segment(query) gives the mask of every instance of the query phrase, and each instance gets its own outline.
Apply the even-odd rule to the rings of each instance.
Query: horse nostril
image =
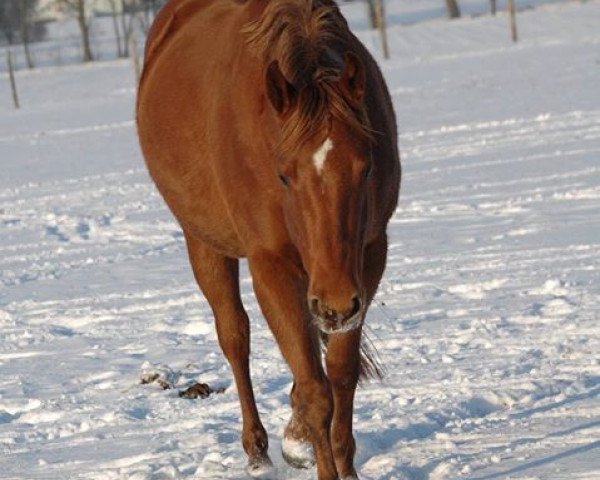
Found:
[[[352,307],[349,314],[348,314],[347,318],[351,318],[353,317],[361,311],[362,307],[362,302],[359,296],[355,295],[352,299]]]
[[[343,309],[337,310],[323,303],[319,297],[315,296],[308,296],[308,302],[309,310],[312,315],[328,321],[339,321],[343,322],[352,318],[359,314],[362,309],[362,300],[358,295],[354,295],[351,299],[351,304],[344,311]]]
[[[320,315],[321,311],[320,299],[319,298],[315,296],[311,296],[310,298],[309,296],[309,309],[312,315],[316,316]]]

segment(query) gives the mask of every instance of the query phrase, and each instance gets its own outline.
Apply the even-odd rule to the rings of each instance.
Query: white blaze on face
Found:
[[[322,171],[329,152],[333,147],[333,143],[331,139],[327,138],[318,150],[314,153],[313,157],[313,161],[318,173],[321,174]]]

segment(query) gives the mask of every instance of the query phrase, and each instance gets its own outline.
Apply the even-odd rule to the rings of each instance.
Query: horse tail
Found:
[[[378,353],[373,343],[364,330],[363,331],[360,346],[359,357],[359,383],[362,383],[371,379],[381,380],[385,374],[385,369],[382,364]],[[321,346],[325,353],[327,349],[328,335],[320,331]]]
[[[385,374],[385,370],[382,364],[378,353],[373,343],[363,330],[360,348],[360,357],[359,380],[361,382],[371,379],[377,379],[381,380]]]

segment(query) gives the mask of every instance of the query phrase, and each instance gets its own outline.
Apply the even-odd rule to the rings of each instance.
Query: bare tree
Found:
[[[116,43],[117,47],[117,57],[124,57],[124,50],[122,46],[122,37],[118,21],[119,13],[123,9],[122,0],[109,0],[111,10],[111,14],[115,36]]]
[[[0,28],[6,39],[9,44],[13,44],[19,41],[23,44],[26,61],[29,68],[33,68],[33,61],[29,46],[32,36],[32,28],[34,21],[34,14],[39,0],[3,0],[0,4]]]
[[[168,0],[140,0],[143,14],[140,18],[140,22],[145,34],[147,34],[154,19],[158,13],[158,12],[166,2]]]
[[[39,0],[16,0],[18,15],[19,19],[21,40],[23,44],[26,60],[28,68],[33,69],[34,65],[30,50],[31,28],[33,21],[33,16]]]
[[[118,57],[130,57],[130,51],[131,37],[134,33],[134,29],[136,18],[139,22],[145,31],[148,31],[144,25],[146,12],[139,9],[145,5],[140,5],[139,0],[108,0],[111,10],[111,14],[117,47],[117,53]]]
[[[122,2],[121,23],[121,27],[123,35],[123,53],[125,57],[130,57],[130,50],[131,38],[134,33],[134,24],[137,12],[137,2],[134,0],[119,0]]]
[[[18,35],[18,27],[19,23],[17,18],[17,14],[14,1],[6,1],[0,2],[0,29],[2,33],[9,45],[16,43]]]
[[[457,0],[446,0],[446,5],[449,18],[459,18],[461,15],[459,6],[457,2]]]
[[[377,28],[377,24],[376,5],[376,0],[368,0],[369,14],[370,21],[371,27],[373,29]]]
[[[144,34],[147,34],[155,16],[166,0],[106,0],[109,2],[117,46],[117,55],[120,57],[129,57],[131,53],[132,38],[135,34],[136,26],[140,27]]]
[[[140,0],[144,7],[144,10],[149,12],[150,13],[154,16],[156,16],[161,8],[167,3],[167,0]]]
[[[7,57],[7,63],[9,74],[9,79],[11,88],[13,103],[15,109],[19,109],[20,106],[17,89],[14,72],[14,67],[11,52],[9,48],[6,53]]]
[[[90,26],[92,15],[93,0],[56,0],[57,3],[68,13],[74,16],[77,20],[79,26],[82,42],[82,60],[85,62],[93,61],[93,56],[91,48],[90,33]]]

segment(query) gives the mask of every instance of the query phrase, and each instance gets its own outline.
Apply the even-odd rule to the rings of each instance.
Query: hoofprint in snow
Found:
[[[368,318],[369,333],[388,370],[384,381],[366,384],[358,393],[355,416],[359,473],[364,480],[521,479],[600,479],[600,88],[600,1],[541,8],[519,15],[522,42],[509,45],[504,16],[422,24],[389,31],[393,59],[381,63],[396,105],[405,173],[401,202],[390,226],[389,268]],[[228,367],[218,348],[209,308],[195,287],[186,258],[183,238],[145,173],[132,122],[134,88],[130,64],[120,62],[18,73],[23,110],[10,111],[6,77],[0,77],[0,287],[0,479],[245,479],[237,397]],[[252,368],[259,409],[270,436],[272,455],[281,479],[309,480],[315,473],[287,468],[281,458],[281,434],[290,414],[287,397],[292,381],[254,300],[249,275],[242,270],[242,288],[253,326]],[[181,399],[177,392],[198,381],[226,391],[203,400]],[[175,387],[164,391],[157,383],[140,384],[140,377],[153,369]],[[378,56],[378,36],[366,31],[361,38]]]

